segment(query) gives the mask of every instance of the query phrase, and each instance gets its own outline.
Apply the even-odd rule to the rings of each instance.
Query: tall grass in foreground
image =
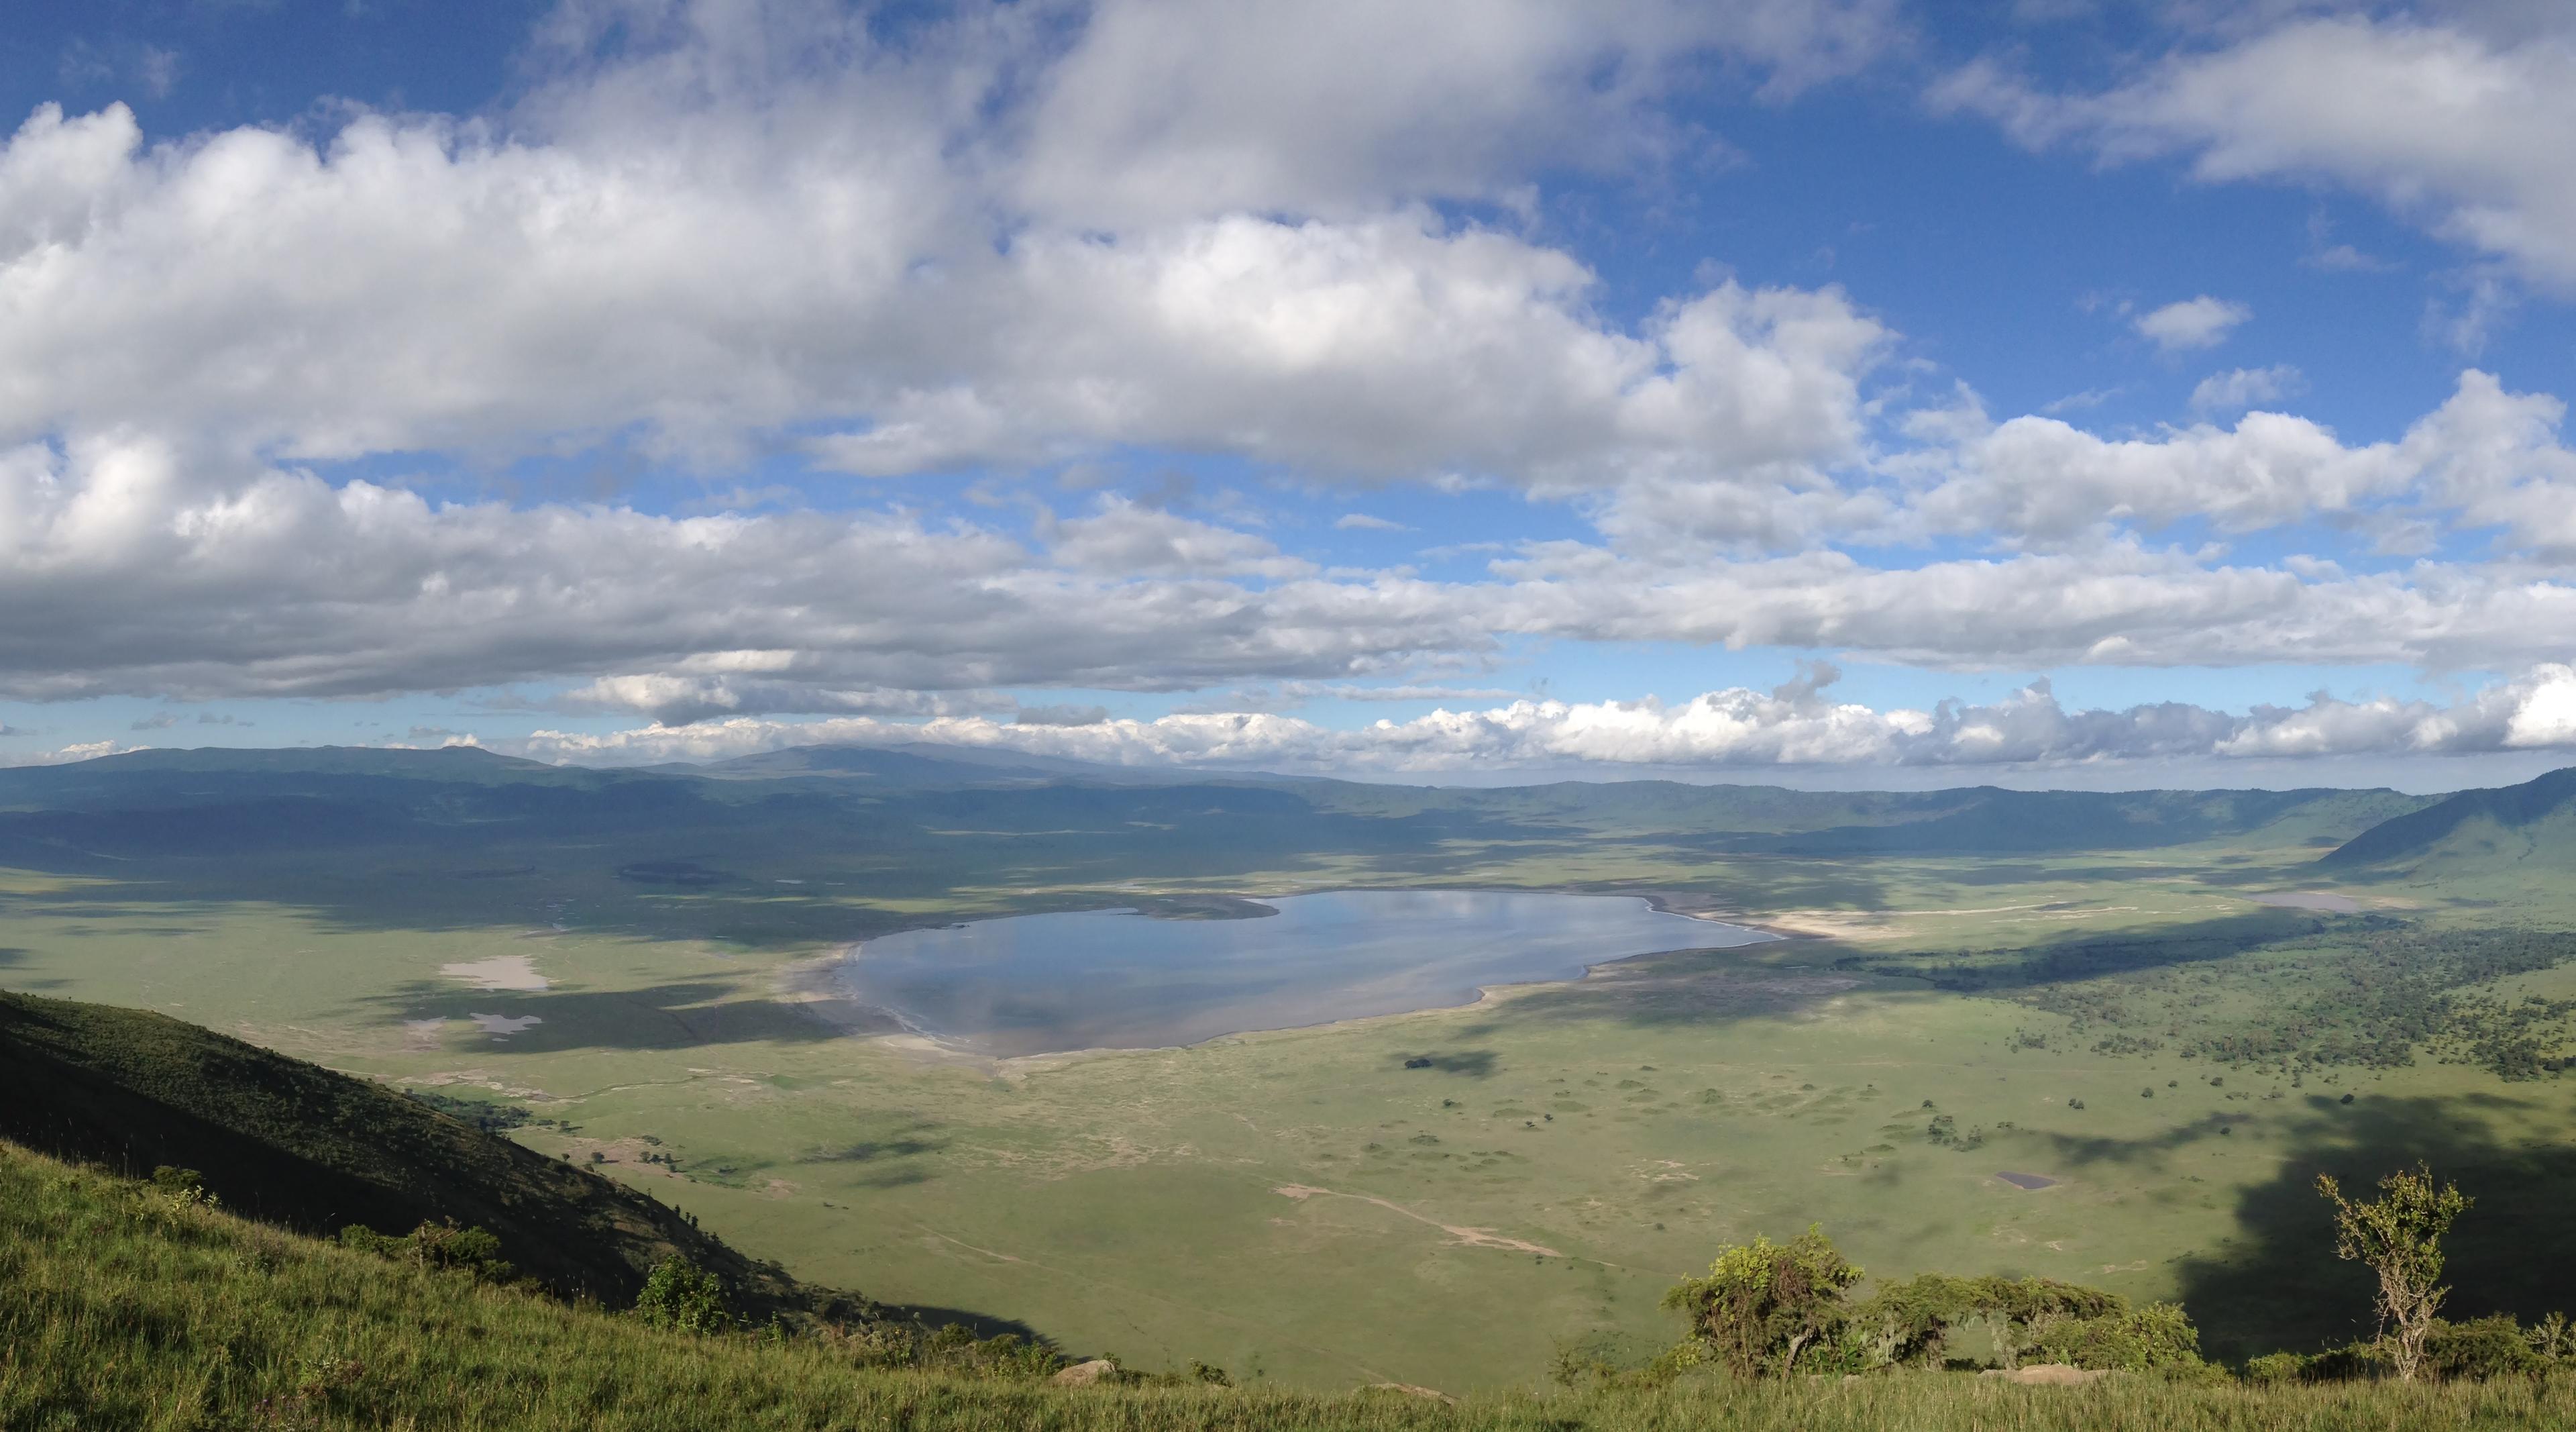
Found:
[[[1392,1389],[1325,1395],[1258,1389],[1104,1387],[1079,1390],[863,1370],[822,1341],[698,1338],[277,1232],[142,1186],[76,1170],[0,1144],[0,1428],[757,1429],[981,1429],[1154,1432],[1176,1429],[1527,1429],[1531,1432],[1798,1429],[1802,1432],[2140,1428],[2251,1432],[2576,1426],[2576,1381],[2264,1388],[2115,1378],[2082,1389],[2016,1388],[1961,1375],[1929,1373],[1783,1385],[1688,1380],[1663,1389],[1477,1396],[1454,1406]]]

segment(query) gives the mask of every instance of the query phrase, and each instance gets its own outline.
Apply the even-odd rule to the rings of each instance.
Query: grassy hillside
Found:
[[[992,1429],[1493,1429],[1497,1432],[1650,1432],[1686,1428],[1830,1432],[2020,1428],[2334,1431],[2399,1427],[2536,1428],[2576,1423],[2576,1385],[2564,1379],[2413,1387],[2366,1385],[2261,1389],[2220,1382],[2173,1384],[2127,1376],[2080,1389],[2010,1387],[1956,1373],[1786,1385],[1685,1381],[1667,1387],[1446,1401],[1390,1388],[1321,1395],[1202,1387],[1054,1388],[1026,1378],[969,1378],[883,1369],[867,1344],[822,1337],[690,1336],[305,1239],[0,1143],[0,1426],[12,1428],[379,1428],[648,1429],[652,1432],[870,1427]]]
[[[2346,871],[2382,867],[2453,876],[2491,875],[2528,865],[2556,873],[2576,869],[2576,767],[2552,772],[2517,786],[2461,792],[2419,810],[2387,819],[2356,836],[2325,857],[2324,865]]]
[[[160,1015],[91,1004],[0,993],[0,1135],[37,1149],[143,1176],[162,1164],[197,1170],[224,1205],[248,1216],[305,1232],[330,1233],[355,1222],[396,1234],[445,1217],[495,1232],[520,1270],[566,1295],[587,1295],[620,1306],[630,1302],[652,1264],[674,1253],[718,1270],[763,1309],[799,1302],[805,1294],[775,1269],[754,1264],[697,1229],[683,1215],[626,1186],[529,1150],[405,1095]]]

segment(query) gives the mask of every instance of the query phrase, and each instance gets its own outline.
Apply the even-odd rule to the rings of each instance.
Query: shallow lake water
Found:
[[[1746,928],[1658,912],[1638,897],[1456,891],[1352,891],[1265,899],[1277,914],[1249,919],[1162,920],[1123,910],[1018,916],[895,934],[858,945],[836,968],[835,980],[849,998],[890,1012],[910,1028],[954,1047],[1004,1057],[1089,1048],[1149,1048],[1191,1044],[1229,1033],[1292,1027],[1474,1002],[1483,986],[1577,978],[1591,965],[1647,953],[1740,946],[1777,937]]]

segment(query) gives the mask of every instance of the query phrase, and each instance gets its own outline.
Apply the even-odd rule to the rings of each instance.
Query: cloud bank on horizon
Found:
[[[70,6],[49,21],[61,61],[0,77],[21,119],[0,153],[0,761],[78,759],[187,728],[241,741],[447,739],[573,762],[699,759],[817,741],[943,741],[1107,761],[1394,773],[1521,767],[1977,767],[2576,751],[2576,454],[2564,436],[2576,236],[2576,18],[2516,4],[2065,7],[1980,27],[1902,0],[1442,4],[1101,0],[887,9],[811,0],[569,0],[483,51],[434,6],[189,13],[148,34]],[[407,58],[244,113],[285,26],[415,26]]]

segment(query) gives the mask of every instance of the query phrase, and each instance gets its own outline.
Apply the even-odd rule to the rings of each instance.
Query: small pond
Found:
[[[1009,917],[891,935],[858,945],[836,968],[835,981],[848,998],[888,1011],[913,1030],[958,1048],[1004,1057],[1089,1048],[1149,1048],[1192,1044],[1217,1036],[1472,1003],[1483,986],[1577,978],[1591,965],[1647,953],[1740,946],[1776,938],[1764,932],[1656,911],[1638,897],[1463,891],[1348,891],[1266,899],[1275,914],[1247,919],[1154,919],[1125,909]]]

